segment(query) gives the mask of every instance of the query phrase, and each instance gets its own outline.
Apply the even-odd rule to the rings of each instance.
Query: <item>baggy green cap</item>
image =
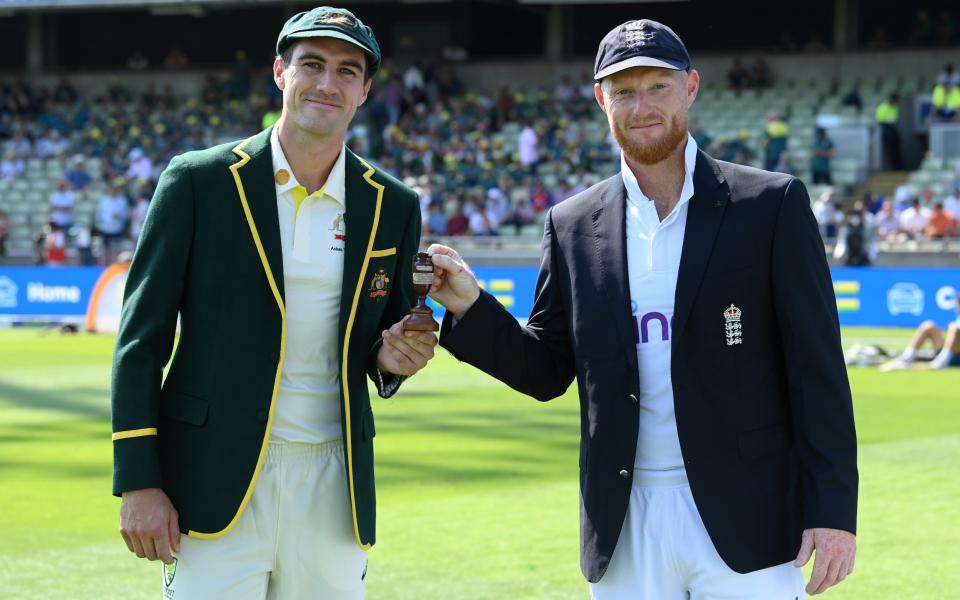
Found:
[[[367,77],[373,76],[379,69],[381,62],[381,53],[379,45],[371,28],[365,25],[349,10],[327,6],[321,6],[306,12],[299,13],[290,18],[283,27],[277,41],[276,52],[279,56],[296,39],[323,37],[329,37],[342,40],[360,47],[369,56]]]

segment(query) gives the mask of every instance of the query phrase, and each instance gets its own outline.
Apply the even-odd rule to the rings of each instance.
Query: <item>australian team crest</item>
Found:
[[[388,277],[383,269],[379,269],[377,273],[373,276],[369,290],[370,292],[370,298],[377,298],[385,296],[388,294],[388,286],[390,282],[390,278]]]
[[[163,568],[164,582],[165,587],[169,587],[173,583],[177,569],[178,562],[178,558],[173,557],[173,562],[170,564],[163,564]]]

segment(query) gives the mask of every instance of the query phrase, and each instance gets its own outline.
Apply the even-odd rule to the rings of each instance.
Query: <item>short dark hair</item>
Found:
[[[290,65],[292,61],[293,51],[298,42],[297,41],[293,41],[286,46],[279,56],[280,56],[282,62],[286,65]],[[364,71],[363,75],[364,83],[365,84],[373,77],[370,68],[370,59],[366,52],[361,50],[364,57]]]

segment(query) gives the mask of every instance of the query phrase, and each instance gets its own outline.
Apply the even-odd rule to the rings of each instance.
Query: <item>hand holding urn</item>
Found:
[[[418,297],[418,304],[411,309],[410,316],[403,324],[404,331],[425,331],[434,332],[439,330],[439,324],[433,319],[433,311],[426,303],[426,297],[430,290],[434,280],[434,267],[430,254],[420,252],[414,257],[412,273],[414,289]]]

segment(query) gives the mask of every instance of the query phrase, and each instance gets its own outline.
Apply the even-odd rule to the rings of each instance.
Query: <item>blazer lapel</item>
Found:
[[[276,191],[273,175],[273,165],[270,144],[271,127],[246,140],[232,150],[241,160],[230,167],[250,228],[250,232],[261,256],[261,265],[265,272],[268,283],[278,296],[277,301],[282,307],[284,296],[283,266]]]
[[[694,176],[694,196],[690,199],[675,295],[673,334],[672,339],[676,348],[676,342],[682,334],[700,286],[701,279],[708,263],[731,193],[716,162],[703,152],[698,150]]]
[[[375,234],[375,220],[379,220],[379,204],[382,199],[383,187],[372,177],[374,169],[364,163],[348,149],[345,162],[345,219],[346,235],[339,324],[340,350],[342,354],[347,328],[359,309],[359,290],[368,252],[372,250]]]
[[[594,230],[595,251],[601,271],[605,294],[609,302],[610,318],[634,372],[638,371],[636,348],[632,335],[632,326],[630,320],[630,291],[627,264],[625,211],[626,191],[620,174],[609,179],[601,194],[600,207],[592,215]]]

